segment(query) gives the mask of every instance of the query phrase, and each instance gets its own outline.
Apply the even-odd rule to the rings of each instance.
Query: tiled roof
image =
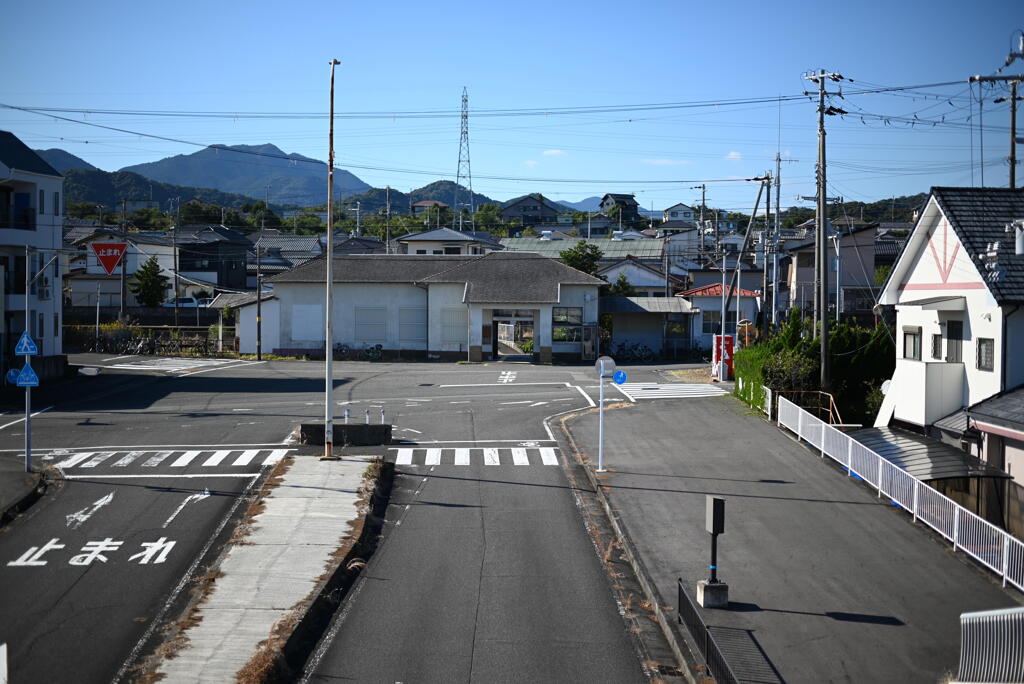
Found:
[[[715,283],[695,288],[676,294],[677,297],[722,296],[723,290],[723,286],[719,283]],[[755,297],[759,294],[753,291],[740,288],[740,297]],[[734,296],[736,289],[731,286],[725,291],[729,292],[729,296]]]
[[[793,251],[803,249],[810,247],[814,247],[816,238],[812,233],[810,238],[798,241],[786,241],[785,246],[786,251]],[[845,237],[858,234],[865,231],[877,228],[877,224],[871,223],[872,224],[858,225],[847,229],[845,226],[840,227],[841,236]],[[829,220],[826,225],[838,225]],[[809,222],[812,227],[814,223],[812,218]]]
[[[527,200],[540,204],[552,211],[558,213],[565,213],[573,210],[561,204],[553,202],[539,193],[533,193],[513,198],[501,204],[502,211],[522,201]]]
[[[481,237],[480,233],[476,233],[467,231],[463,232],[455,231],[446,227],[406,235],[396,238],[396,241],[402,243],[406,242],[429,241],[458,242],[477,242],[495,244],[492,239]]]
[[[466,302],[494,302],[551,303],[559,301],[559,285],[574,284],[600,286],[604,281],[571,268],[555,260],[524,253],[492,252],[485,255],[354,255],[335,256],[333,281],[340,283],[466,283]],[[269,279],[272,283],[322,283],[325,278],[325,258],[316,258],[292,270]]]
[[[0,162],[10,168],[59,178],[63,176],[12,133],[5,131],[0,131]]]
[[[607,238],[593,238],[589,239],[575,238],[566,240],[556,239],[548,240],[532,237],[524,238],[501,238],[500,243],[507,251],[518,251],[535,253],[555,259],[560,258],[560,252],[575,247],[581,239],[585,242],[597,246],[601,251],[605,260],[619,260],[631,255],[644,260],[660,260],[662,256],[663,239],[640,239],[614,240]]]
[[[1015,242],[1013,231],[1006,232],[1007,223],[1024,218],[1024,189],[992,188],[967,188],[935,187],[930,191],[974,263],[978,264],[978,256],[987,253],[989,244],[998,243],[998,277],[992,278],[989,272],[979,269],[985,274],[988,287],[999,304],[1012,303],[1024,303],[1024,255],[1014,255]]]
[[[968,408],[968,414],[970,418],[1017,430],[1024,430],[1024,385],[990,398]]]

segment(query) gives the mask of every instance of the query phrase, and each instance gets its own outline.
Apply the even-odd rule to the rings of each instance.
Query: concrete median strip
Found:
[[[165,682],[235,681],[239,678],[263,681],[257,671],[280,666],[282,648],[358,540],[370,493],[364,491],[364,474],[372,460],[367,457],[347,457],[327,464],[311,456],[298,456],[267,495],[253,506],[251,519],[242,523],[216,569],[216,580],[182,633],[176,636],[181,648],[155,665],[153,675]]]

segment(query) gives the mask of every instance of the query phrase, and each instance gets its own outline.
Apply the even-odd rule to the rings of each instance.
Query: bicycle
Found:
[[[362,357],[371,361],[379,361],[382,357],[382,344],[377,344],[375,345],[367,345],[362,351]]]
[[[342,343],[338,343],[333,346],[333,358],[337,360],[345,360],[351,355],[351,348],[347,345]]]

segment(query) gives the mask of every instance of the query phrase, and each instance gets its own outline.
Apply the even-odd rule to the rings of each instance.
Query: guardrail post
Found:
[[[1004,532],[1002,536],[1003,540],[1002,577],[1002,586],[1006,588],[1008,569],[1009,545],[1009,535]]]
[[[821,458],[824,459],[826,455],[826,423],[822,420],[821,429]]]
[[[954,512],[953,546],[955,552],[958,548],[958,539],[960,516],[960,507],[955,505]]]
[[[848,477],[852,475],[852,452],[853,438],[847,436],[847,463]]]
[[[798,416],[797,433],[798,441],[803,438],[802,432],[803,418],[803,410],[798,408]]]
[[[878,492],[878,498],[881,498],[882,494],[881,484],[882,482],[882,457],[876,454],[877,465],[876,488]]]
[[[781,417],[781,410],[776,409],[776,415],[777,427],[781,428],[782,424]],[[780,398],[780,400],[785,398],[783,397],[784,398]]]
[[[918,510],[919,490],[920,482],[914,477],[913,496],[913,522],[916,523],[918,516]]]

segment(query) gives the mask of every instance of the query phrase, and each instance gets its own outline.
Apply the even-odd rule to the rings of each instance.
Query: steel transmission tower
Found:
[[[468,109],[468,97],[467,90],[464,86],[461,103],[461,119],[459,156],[457,173],[454,210],[459,214],[459,230],[462,231],[462,208],[468,206],[471,228],[474,214],[472,181],[470,159],[468,125],[469,118]],[[467,193],[469,198],[464,197]]]

